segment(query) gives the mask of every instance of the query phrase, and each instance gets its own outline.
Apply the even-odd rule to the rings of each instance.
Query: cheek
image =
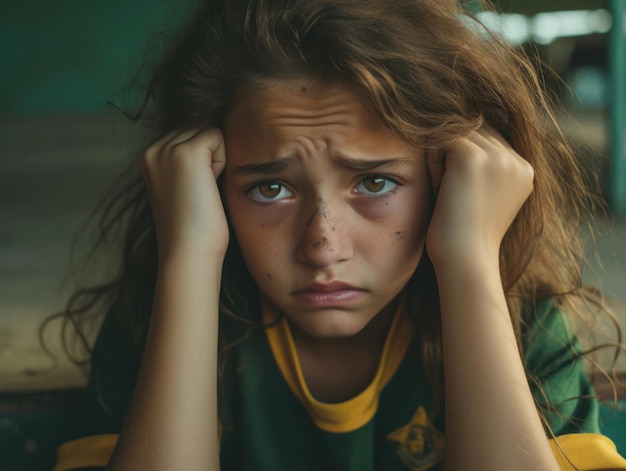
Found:
[[[390,235],[392,240],[399,246],[404,246],[409,250],[416,247],[420,247],[424,242],[430,220],[431,212],[431,198],[429,192],[421,191],[412,191],[406,193],[397,203],[394,208],[395,219],[387,227],[392,230]]]
[[[386,221],[384,237],[386,253],[381,255],[388,257],[389,263],[397,266],[405,266],[410,270],[414,269],[421,258],[424,250],[426,235],[430,218],[430,201],[425,195],[412,192],[395,206],[394,216]]]
[[[255,248],[259,246],[266,246],[276,237],[272,237],[272,233],[276,236],[276,226],[280,224],[286,217],[288,213],[287,205],[281,204],[275,204],[267,207],[254,203],[245,195],[231,188],[226,192],[225,204],[234,234],[237,239],[243,253],[248,255],[252,255],[256,252]]]
[[[236,217],[230,217],[234,233],[232,236],[236,237],[243,257],[248,269],[255,280],[260,286],[271,283],[277,279],[285,256],[285,251],[288,245],[281,235],[282,233],[276,226],[269,223],[257,214],[250,214],[246,212],[239,212]]]

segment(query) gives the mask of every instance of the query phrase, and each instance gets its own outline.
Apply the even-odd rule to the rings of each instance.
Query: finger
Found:
[[[492,149],[495,150],[501,149],[502,150],[506,150],[514,154],[517,154],[508,140],[497,130],[492,126],[486,123],[470,135],[468,139],[486,150]]]
[[[177,139],[184,131],[180,129],[175,130],[170,132],[162,136],[157,140],[152,143],[148,148],[146,152],[152,152],[157,153],[169,145]]]
[[[187,133],[182,133],[175,141],[181,140],[182,141],[172,147],[184,148],[186,153],[190,155],[195,154],[203,155],[209,158],[208,163],[216,179],[222,172],[226,164],[226,154],[224,141],[222,131],[215,127],[198,130],[191,130]]]
[[[203,130],[203,128],[190,128],[192,129],[177,130],[170,134],[170,139],[165,143],[163,147],[174,147],[178,145],[184,144],[195,139]]]
[[[222,132],[217,128],[212,128],[207,132],[208,136],[207,137],[210,149],[212,153],[211,168],[216,179],[217,179],[224,169],[226,165],[226,153],[225,144]]]
[[[143,157],[141,160],[141,173],[144,178],[147,176],[148,167],[150,162],[158,158],[167,147],[172,145],[173,142],[181,141],[180,135],[185,131],[179,129],[166,134],[148,146],[143,153]]]
[[[433,150],[427,151],[426,158],[428,171],[432,190],[435,195],[438,194],[445,167],[445,153],[441,150]]]

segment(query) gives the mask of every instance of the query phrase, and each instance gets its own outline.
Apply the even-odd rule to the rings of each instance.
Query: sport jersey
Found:
[[[249,337],[232,351],[224,376],[224,421],[221,428],[220,458],[222,470],[289,471],[335,470],[339,471],[400,470],[422,471],[439,469],[445,449],[444,412],[434,414],[431,393],[421,364],[417,339],[412,323],[400,309],[392,321],[375,378],[362,392],[347,401],[330,404],[317,401],[306,386],[287,320],[282,319],[271,327],[255,329]],[[598,404],[579,355],[580,347],[565,316],[550,302],[538,311],[524,337],[526,368],[542,386],[530,386],[538,402],[553,405],[545,414],[556,439],[549,441],[562,469],[573,470],[572,464],[581,470],[626,469],[626,461],[620,456],[611,440],[601,435],[598,426]],[[56,471],[105,466],[113,449],[132,395],[139,367],[138,357],[108,315],[103,324],[92,355],[92,366],[84,409],[84,424],[81,437],[59,446]],[[272,313],[265,309],[262,315],[266,325],[272,324]]]

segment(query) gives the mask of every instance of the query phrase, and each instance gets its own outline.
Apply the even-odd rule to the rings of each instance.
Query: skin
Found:
[[[443,159],[425,158],[421,149],[412,149],[394,137],[363,108],[350,90],[340,85],[326,86],[303,81],[290,81],[253,89],[243,95],[227,121],[226,141],[217,129],[182,131],[164,137],[146,150],[143,162],[157,228],[159,264],[154,310],[135,397],[108,469],[175,470],[183,462],[188,470],[219,469],[216,393],[218,299],[222,262],[230,235],[215,180],[225,168],[225,197],[235,232],[248,265],[261,290],[290,322],[306,379],[314,394],[327,401],[342,400],[361,390],[376,366],[389,321],[391,304],[412,273],[426,247],[436,272],[441,301],[446,391],[446,455],[444,465],[446,470],[558,470],[530,394],[506,305],[499,272],[499,249],[503,236],[532,189],[533,169],[498,133],[486,125],[443,150]],[[374,172],[394,176],[403,184],[391,196],[378,200],[363,196],[365,182],[379,193],[381,181],[338,164],[338,155],[368,161],[399,157],[401,162]],[[294,295],[312,283],[326,283],[338,280],[359,288],[349,302],[311,306],[311,297]],[[271,183],[259,186],[258,164],[271,163],[290,156],[284,167],[270,175]],[[281,200],[265,206],[258,200],[279,195]],[[428,218],[432,204],[431,192],[436,194],[432,219]]]
[[[298,83],[288,86],[256,88],[242,96],[227,122],[225,135],[228,160],[224,177],[224,192],[232,225],[248,267],[261,291],[290,322],[305,377],[312,392],[319,399],[333,402],[351,397],[366,385],[374,374],[393,308],[388,308],[412,275],[423,253],[432,192],[423,151],[411,147],[396,137],[365,109],[354,93],[344,86]],[[354,299],[347,302],[339,300],[320,305],[302,292],[319,296],[321,292],[311,291],[311,284],[346,283],[356,290]]]

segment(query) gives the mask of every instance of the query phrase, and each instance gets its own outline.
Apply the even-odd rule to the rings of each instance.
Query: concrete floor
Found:
[[[74,236],[107,187],[130,160],[135,143],[134,132],[118,118],[107,116],[60,117],[35,118],[0,118],[0,391],[21,391],[73,387],[84,383],[84,373],[67,361],[61,352],[58,340],[58,323],[48,330],[46,337],[52,350],[58,354],[57,362],[45,354],[40,345],[37,333],[43,319],[62,308],[73,287],[70,275],[70,245]],[[601,285],[606,294],[614,301],[622,327],[626,333],[626,254],[626,220],[618,220],[611,224],[601,220],[595,223],[600,230],[597,253],[605,270],[599,270],[597,264],[585,274],[587,282]],[[605,138],[601,121],[587,119],[583,132],[573,132],[594,147],[602,147]],[[81,279],[98,277],[91,267],[80,272]],[[626,371],[626,362],[621,362],[620,371]]]

